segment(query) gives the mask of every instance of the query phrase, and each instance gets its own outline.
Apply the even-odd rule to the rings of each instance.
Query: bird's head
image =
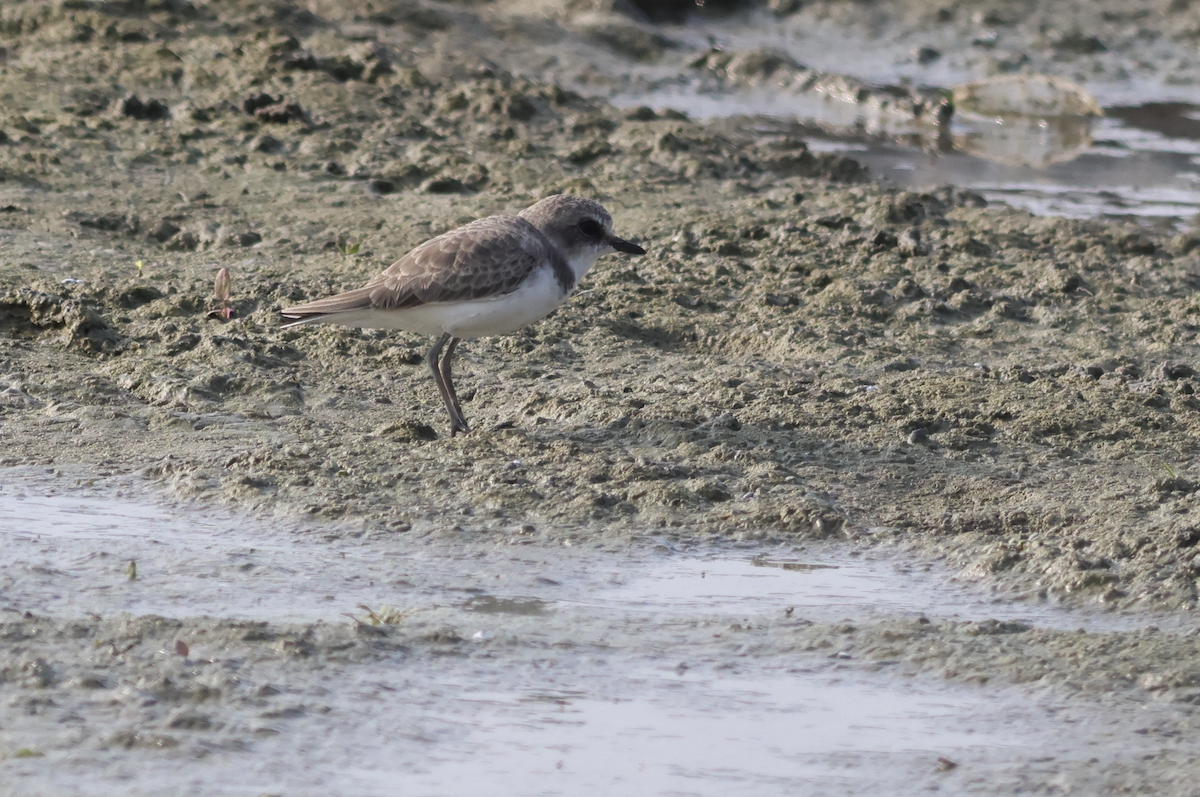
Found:
[[[593,200],[567,195],[554,195],[540,201],[518,214],[535,226],[561,250],[580,277],[601,256],[615,252],[639,255],[646,254],[641,246],[614,235],[612,217],[603,206]]]

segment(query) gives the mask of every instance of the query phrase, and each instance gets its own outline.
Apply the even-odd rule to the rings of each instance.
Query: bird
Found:
[[[596,200],[556,193],[513,215],[501,214],[483,217],[422,243],[359,288],[297,306],[280,309],[285,328],[315,323],[333,323],[351,327],[393,329],[437,337],[426,358],[449,416],[451,437],[470,431],[452,381],[451,360],[460,341],[512,333],[534,323],[566,302],[580,281],[600,257],[615,252],[644,256],[646,249],[614,234],[611,214]]]

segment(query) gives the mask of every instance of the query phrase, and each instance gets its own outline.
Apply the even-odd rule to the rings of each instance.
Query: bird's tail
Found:
[[[325,321],[337,321],[339,315],[371,309],[371,288],[361,288],[294,307],[284,308],[279,311],[285,320],[284,328]]]

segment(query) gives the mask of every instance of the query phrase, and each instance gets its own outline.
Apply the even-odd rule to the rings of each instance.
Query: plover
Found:
[[[540,201],[516,215],[496,215],[479,219],[421,244],[360,288],[280,311],[289,322],[285,327],[325,321],[355,327],[395,329],[439,337],[426,357],[450,418],[451,435],[469,431],[451,378],[451,359],[460,340],[512,333],[540,319],[564,303],[599,257],[614,252],[645,255],[643,247],[613,235],[611,215],[597,201],[559,194]]]

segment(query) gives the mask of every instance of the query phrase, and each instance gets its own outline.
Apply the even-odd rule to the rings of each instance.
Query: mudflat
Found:
[[[910,192],[888,187],[847,157],[811,152],[802,139],[650,108],[619,109],[581,90],[674,52],[654,26],[601,6],[559,9],[516,3],[29,2],[0,7],[0,462],[14,483],[58,470],[62,486],[139,488],[209,507],[222,505],[332,539],[404,539],[453,557],[454,545],[527,545],[533,550],[753,544],[766,547],[820,541],[900,549],[1011,598],[1133,612],[1194,611],[1200,565],[1198,352],[1200,236],[1130,224],[1030,216],[952,186]],[[357,286],[424,240],[484,214],[517,211],[556,191],[599,198],[646,257],[602,260],[563,309],[518,334],[461,345],[455,375],[474,433],[453,437],[423,357],[431,341],[402,333],[323,327],[281,330],[277,309]],[[857,626],[810,623],[748,654],[765,658],[825,649],[829,638],[852,633],[855,660],[902,660],[913,674],[1080,690],[1084,700],[1174,703],[1160,725],[1167,764],[1139,758],[1108,773],[1136,793],[1184,793],[1197,748],[1178,740],[1200,690],[1200,639],[1147,631],[1101,634],[894,619]],[[195,625],[220,640],[213,649],[273,669],[388,655],[401,646],[424,657],[467,644],[457,635],[400,626],[364,636],[352,622],[315,635],[296,625],[246,631],[244,620],[37,616],[13,604],[0,625],[0,690],[14,706],[53,690],[56,702],[86,716],[80,696],[94,667],[134,683],[159,665],[152,653]],[[77,745],[156,746],[151,740],[209,728],[152,708],[126,745],[98,729],[78,735]],[[207,700],[218,714],[236,690],[214,683],[204,691],[161,688],[160,702]],[[1051,46],[1073,58],[1115,59],[1083,34]],[[931,5],[908,3],[894,25],[937,22]],[[859,3],[804,4],[831,25]],[[95,636],[112,650],[104,661],[76,649]],[[1061,777],[1095,784],[1083,758]],[[1103,34],[1113,23],[1096,4],[1082,4]],[[220,268],[232,276],[228,300],[213,294]],[[584,646],[620,633],[607,626],[577,639]],[[747,632],[777,638],[786,617]],[[594,54],[592,72],[569,69]],[[726,643],[687,641],[711,652]]]

